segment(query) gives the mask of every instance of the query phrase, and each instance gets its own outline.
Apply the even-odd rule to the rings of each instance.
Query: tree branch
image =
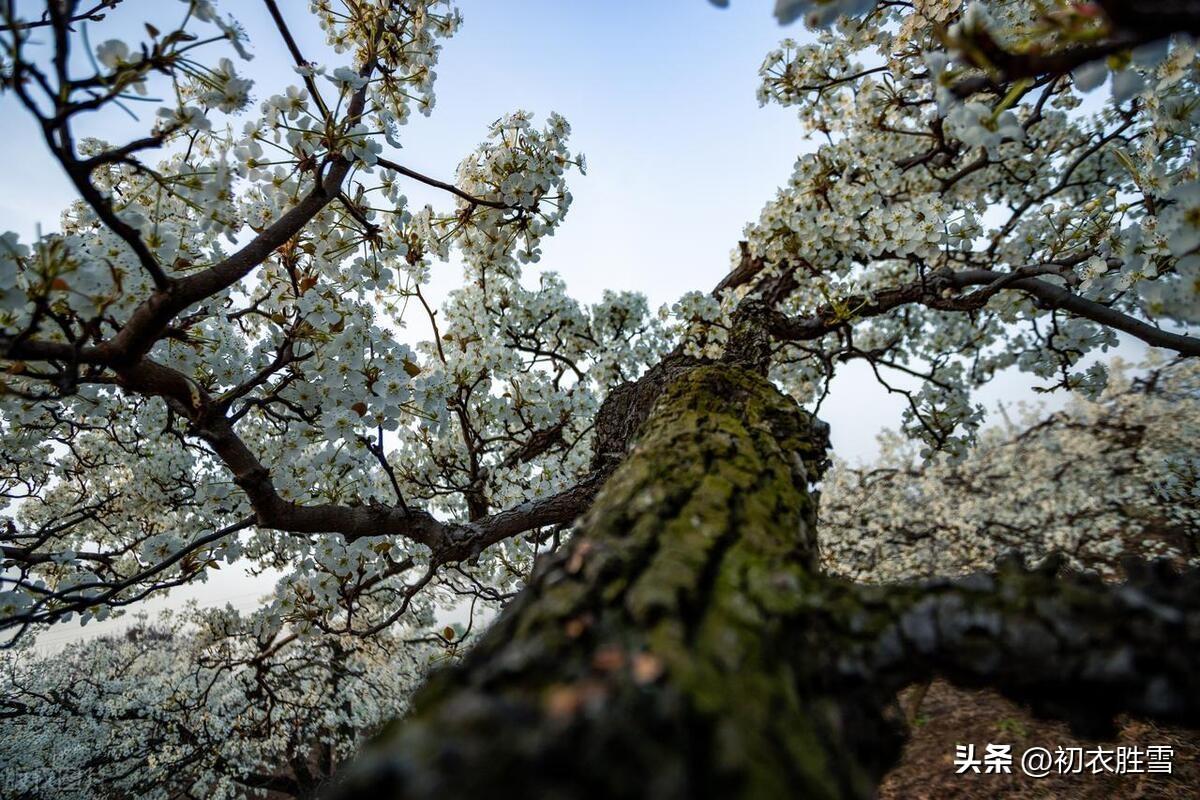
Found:
[[[102,11],[114,9],[123,0],[103,0],[87,11],[79,13],[65,19],[67,24],[83,21],[99,22],[103,20],[105,16]],[[46,11],[38,21],[18,22],[0,24],[0,32],[8,32],[28,30],[53,25],[53,21],[49,19]]]
[[[510,209],[509,205],[499,201],[485,200],[474,196],[453,185],[422,174],[391,160],[380,157],[376,162],[381,166],[435,188],[448,192],[472,205],[483,206],[498,209]]]
[[[991,687],[1032,706],[1034,713],[1064,719],[1083,734],[1106,735],[1116,714],[1129,713],[1173,723],[1200,725],[1200,569],[1181,575],[1162,564],[1126,563],[1129,581],[1121,586],[1106,585],[1094,576],[1056,576],[1058,562],[1053,558],[1037,569],[1028,569],[1016,558],[1010,558],[992,575],[978,574],[957,580],[882,587],[844,585],[826,599],[826,607],[856,609],[837,620],[852,645],[842,655],[836,670],[855,690],[887,695],[909,684],[938,674],[966,687]]]
[[[1188,356],[1200,356],[1200,339],[1169,332],[1097,302],[1082,297],[1038,277],[1033,277],[1041,268],[1005,273],[982,269],[973,269],[936,273],[926,282],[916,282],[892,289],[880,290],[869,297],[858,295],[845,299],[843,306],[855,309],[850,318],[830,306],[823,307],[814,314],[801,318],[793,318],[773,311],[767,325],[776,338],[789,341],[809,341],[820,338],[858,319],[878,316],[905,305],[918,304],[941,310],[972,310],[981,308],[1000,290],[1017,290],[1036,298],[1049,308],[1059,309],[1129,334],[1153,346],[1169,349]],[[960,297],[946,297],[941,294],[942,289],[959,290],[973,286],[985,286],[980,291]]]

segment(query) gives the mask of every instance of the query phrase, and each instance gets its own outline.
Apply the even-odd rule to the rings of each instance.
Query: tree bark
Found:
[[[868,798],[899,754],[904,721],[891,716],[897,688],[939,672],[968,685],[992,684],[1051,713],[1088,725],[1124,709],[1191,723],[1200,718],[1200,613],[1196,576],[1155,575],[1121,591],[1087,580],[1067,581],[1015,564],[993,575],[919,586],[862,587],[825,577],[817,569],[815,499],[807,489],[825,463],[825,428],[753,370],[712,363],[681,371],[655,404],[636,441],[577,527],[571,543],[549,559],[459,666],[435,674],[418,695],[411,716],[393,723],[341,778],[336,797],[457,798],[516,796],[539,798]]]

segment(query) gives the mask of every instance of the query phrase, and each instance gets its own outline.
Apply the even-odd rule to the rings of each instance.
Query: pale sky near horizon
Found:
[[[735,0],[727,10],[716,9],[706,0],[459,0],[465,26],[445,45],[438,68],[437,105],[431,118],[416,117],[402,132],[404,147],[395,157],[410,168],[449,180],[459,160],[485,136],[489,122],[518,107],[539,115],[556,110],[573,124],[572,147],[588,156],[588,175],[571,180],[575,202],[559,233],[545,243],[540,267],[561,273],[575,298],[596,302],[605,288],[645,292],[654,308],[692,289],[710,290],[726,272],[743,227],[787,179],[797,155],[809,149],[792,110],[757,106],[757,66],[782,37],[809,38],[803,27],[779,28],[771,14],[773,0]],[[74,196],[63,174],[45,152],[36,128],[8,95],[0,99],[0,136],[18,157],[8,159],[0,201],[0,230],[16,230],[26,239],[39,227],[56,229],[59,211]],[[865,367],[853,366],[839,377],[821,415],[831,424],[836,453],[852,460],[871,458],[879,429],[899,424],[901,403],[872,381]],[[254,95],[259,101],[299,81],[261,2],[225,0],[219,8],[236,16],[248,30],[255,60],[238,68],[256,81]],[[154,606],[173,605],[191,595],[206,603],[230,600],[243,609],[270,586],[237,578],[230,569],[206,586],[178,593]],[[144,14],[175,13],[184,6],[169,0],[131,0],[109,23],[89,26],[92,45],[115,36],[136,37]],[[306,56],[319,62],[325,55],[323,36],[307,12],[307,0],[281,0],[281,6]],[[114,115],[96,121],[93,133],[118,142],[147,130],[157,104],[147,104],[140,123]],[[1004,376],[980,396],[983,403],[1034,399],[1029,376]],[[460,277],[454,265],[435,268],[434,295],[454,287]],[[80,635],[73,623],[41,638],[47,647]],[[446,200],[416,187],[407,194],[419,204]],[[1122,347],[1125,357],[1137,359],[1142,347]],[[343,63],[331,54],[330,67]]]

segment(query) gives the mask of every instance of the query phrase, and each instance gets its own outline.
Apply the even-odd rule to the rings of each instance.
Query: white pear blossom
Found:
[[[1183,558],[1179,543],[1155,534],[1161,521],[1195,527],[1195,375],[1190,363],[1147,366],[1158,382],[1107,369],[1094,358],[1119,342],[1112,324],[1156,342],[1191,341],[1200,317],[1200,119],[1196,44],[1177,36],[1038,82],[970,58],[980,40],[1030,54],[1061,44],[1034,2],[779,0],[780,21],[807,20],[822,32],[785,40],[762,61],[758,99],[794,108],[808,144],[733,252],[734,281],[721,291],[689,285],[655,315],[638,293],[609,290],[592,306],[573,300],[560,273],[532,268],[572,207],[571,183],[585,168],[565,119],[547,109],[503,114],[452,172],[422,175],[399,146],[412,112],[431,114],[441,44],[462,22],[446,0],[312,0],[307,6],[339,66],[306,62],[255,98],[229,55],[247,56],[242,29],[208,0],[182,0],[180,28],[103,40],[65,87],[14,80],[11,108],[61,115],[62,131],[47,143],[82,190],[53,230],[32,237],[0,236],[0,486],[3,496],[0,632],[6,645],[0,689],[33,711],[1,720],[0,772],[64,776],[84,769],[118,796],[242,797],[283,776],[299,796],[316,790],[297,764],[338,764],[384,720],[397,715],[432,658],[455,658],[470,634],[525,584],[538,557],[570,535],[570,520],[534,520],[513,536],[479,535],[596,475],[596,413],[615,388],[644,374],[667,355],[724,358],[735,313],[747,299],[771,298],[772,380],[816,408],[844,363],[865,360],[906,409],[877,469],[836,468],[823,489],[824,552],[832,570],[873,581],[978,566],[1002,545],[1070,551],[1080,567],[1102,568],[1124,549]],[[30,636],[55,625],[99,620],[228,568],[280,572],[278,584],[256,613],[209,608],[41,659],[26,649]],[[1045,388],[1076,392],[1067,412],[990,428],[975,391],[1009,368]],[[127,142],[107,143],[72,128],[80,114],[122,116],[131,91],[162,98],[158,117]],[[446,270],[462,270],[462,285],[438,299],[430,286]],[[440,192],[426,205],[410,202],[415,185]],[[1113,95],[1082,97],[1110,77]],[[460,630],[443,624],[452,612],[470,617]]]

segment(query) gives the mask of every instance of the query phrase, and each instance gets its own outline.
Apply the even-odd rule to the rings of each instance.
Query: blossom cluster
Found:
[[[1052,10],[1021,0],[964,3],[948,0],[901,4],[781,0],[776,11],[784,22],[803,17],[819,30],[806,40],[788,39],[766,57],[761,68],[760,101],[794,107],[814,149],[798,158],[789,181],[745,231],[750,253],[773,271],[792,272],[797,288],[784,300],[784,309],[798,317],[837,318],[853,333],[851,344],[842,330],[784,349],[774,374],[805,401],[820,398],[841,361],[869,358],[887,379],[921,375],[924,386],[910,391],[906,430],[932,450],[963,454],[980,423],[969,393],[1010,365],[1060,386],[1095,393],[1103,389],[1103,371],[1079,367],[1088,354],[1105,351],[1118,341],[1109,327],[1017,290],[973,288],[1029,275],[1046,291],[1063,290],[1097,308],[1169,328],[1196,324],[1200,311],[1200,190],[1197,183],[1197,50],[1190,36],[1167,37],[1053,79],[1005,81],[979,66],[982,44],[1015,52],[1051,52],[1103,34],[1101,21],[1078,10]],[[876,300],[904,287],[919,287],[919,300],[877,313]],[[722,302],[722,317],[690,316],[722,328],[736,302]],[[1107,80],[1113,91],[1090,99],[1088,93]]]
[[[1179,566],[1196,565],[1194,532],[1200,529],[1200,512],[1191,443],[1200,432],[1200,372],[1192,362],[1150,363],[1136,368],[1117,362],[1105,393],[1094,401],[1076,396],[1064,410],[1048,414],[1042,408],[1027,408],[1016,418],[985,429],[965,460],[923,459],[907,439],[894,433],[882,436],[883,453],[876,463],[859,467],[838,460],[822,486],[820,540],[824,564],[832,571],[860,581],[881,582],[990,570],[998,557],[1016,550],[1033,563],[1056,552],[1070,569],[1094,571],[1109,579],[1120,576],[1122,557],[1166,558]]]

